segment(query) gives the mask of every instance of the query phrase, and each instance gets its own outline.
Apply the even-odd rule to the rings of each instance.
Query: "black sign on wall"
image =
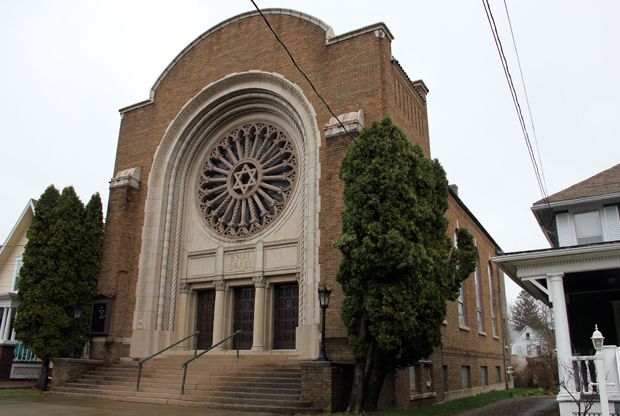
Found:
[[[108,333],[109,323],[109,298],[104,300],[98,300],[94,301],[93,305],[91,327],[91,335],[105,335]]]

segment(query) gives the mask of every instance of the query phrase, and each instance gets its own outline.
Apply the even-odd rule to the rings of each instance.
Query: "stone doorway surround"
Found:
[[[148,191],[145,211],[130,356],[147,356],[192,332],[195,327],[194,317],[196,309],[195,290],[215,288],[215,310],[225,311],[223,320],[214,322],[213,343],[232,333],[230,289],[242,285],[255,285],[257,299],[264,298],[263,305],[272,305],[273,297],[269,283],[297,282],[299,286],[299,325],[296,330],[297,352],[301,358],[314,358],[318,355],[319,325],[318,305],[315,295],[319,280],[318,257],[318,217],[320,201],[318,194],[320,136],[314,110],[299,87],[277,74],[258,71],[250,71],[230,75],[209,85],[183,106],[168,128],[158,147],[148,178]],[[282,129],[296,149],[297,167],[294,187],[291,191],[288,204],[265,230],[234,240],[218,236],[206,223],[196,199],[194,189],[209,153],[214,149],[213,141],[240,125],[256,122],[269,123]],[[264,306],[255,310],[253,351],[272,349],[273,310]],[[230,170],[238,181],[230,184],[235,193],[256,190],[253,180],[259,178],[254,169],[266,168],[255,163],[241,162]]]

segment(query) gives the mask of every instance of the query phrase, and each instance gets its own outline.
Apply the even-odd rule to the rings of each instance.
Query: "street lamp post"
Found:
[[[319,302],[322,312],[322,328],[321,332],[320,353],[317,361],[329,361],[326,354],[325,338],[326,336],[326,310],[328,307],[331,293],[331,289],[329,289],[325,286],[318,289]]]
[[[597,325],[595,325],[595,330],[592,335],[591,340],[596,351],[595,356],[595,360],[596,376],[601,408],[601,416],[609,416],[609,406],[606,388],[605,365],[603,358],[602,350],[604,339],[604,337],[598,329]]]

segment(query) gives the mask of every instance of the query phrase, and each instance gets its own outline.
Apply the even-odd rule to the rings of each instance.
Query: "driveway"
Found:
[[[34,415],[51,416],[179,416],[275,416],[272,414],[251,412],[244,412],[220,410],[164,405],[146,404],[116,401],[69,399],[43,396],[39,397],[15,398],[0,398],[0,414],[14,416],[30,416]]]
[[[459,414],[458,416],[549,416],[559,416],[559,407],[557,402],[555,396],[531,396],[529,397],[520,397],[508,399],[496,402],[481,408],[472,410]]]

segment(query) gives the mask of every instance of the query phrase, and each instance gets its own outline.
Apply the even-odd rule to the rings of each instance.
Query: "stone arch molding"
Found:
[[[191,200],[184,195],[190,178],[189,171],[199,151],[223,129],[228,128],[234,121],[255,113],[266,114],[286,127],[296,144],[299,158],[299,175],[293,197],[302,207],[303,231],[299,237],[299,268],[298,272],[300,307],[299,325],[314,325],[318,315],[315,306],[314,292],[318,284],[318,214],[320,201],[318,194],[320,134],[316,122],[316,113],[300,88],[279,74],[260,71],[250,71],[229,75],[205,87],[183,106],[166,130],[156,151],[149,175],[142,240],[133,324],[132,355],[137,356],[150,352],[174,338],[176,302],[180,284],[179,258],[185,201]],[[256,243],[264,234],[250,237],[247,243]],[[274,232],[279,228],[276,224],[264,232]],[[286,210],[278,222],[283,223],[288,215]]]

